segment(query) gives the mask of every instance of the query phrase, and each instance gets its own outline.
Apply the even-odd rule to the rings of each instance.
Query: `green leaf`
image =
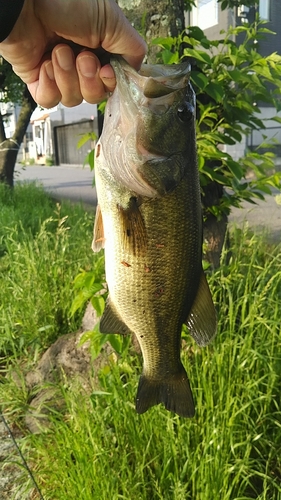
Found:
[[[205,92],[213,98],[216,102],[220,102],[221,101],[223,97],[225,92],[223,86],[219,84],[214,82],[210,82],[205,88]]]
[[[192,81],[197,86],[198,90],[199,88],[202,92],[208,84],[209,82],[208,78],[204,75],[204,73],[196,71],[192,71],[191,76]]]
[[[94,149],[89,152],[84,161],[83,166],[87,165],[87,164],[89,165],[91,170],[95,169],[94,168],[94,161],[95,155],[95,151]]]
[[[184,51],[184,56],[192,57],[193,58],[199,61],[209,64],[211,64],[211,57],[205,52],[193,49],[185,48]]]
[[[122,340],[122,336],[118,334],[110,334],[106,335],[107,339],[115,351],[119,354],[123,353],[122,352],[122,348],[123,344]]]
[[[163,49],[170,50],[176,43],[176,38],[172,37],[159,37],[157,38],[152,40],[151,43],[153,45],[158,45],[162,47]]]
[[[244,174],[244,170],[243,169],[238,162],[228,159],[226,163],[228,167],[234,176],[239,180],[241,180]]]
[[[91,298],[91,303],[94,308],[96,312],[98,317],[101,317],[104,311],[105,305],[105,301],[103,296],[101,295],[96,295]]]
[[[235,82],[240,82],[243,77],[241,70],[235,69],[233,70],[229,70],[228,73],[231,79]]]
[[[233,130],[228,130],[227,133],[237,141],[235,142],[240,142],[242,141],[242,137],[241,133],[236,130],[232,129]]]
[[[205,34],[204,33],[198,26],[189,26],[188,29],[188,35],[192,38],[201,42],[202,44],[202,40],[206,40],[208,41]],[[182,40],[185,41],[185,38]]]
[[[279,194],[275,196],[275,200],[278,205],[281,205],[281,194]]]
[[[93,141],[97,139],[97,135],[93,132],[89,132],[84,134],[83,134],[81,138],[79,140],[77,144],[77,148],[79,149],[80,148],[89,141]]]
[[[279,123],[281,123],[281,117],[279,116],[275,116],[268,119],[271,120],[275,121]]]
[[[98,106],[98,111],[103,114],[104,114],[106,106],[107,100],[103,100],[103,102],[102,100]]]
[[[205,160],[203,156],[202,155],[198,155],[198,167],[199,171],[202,170],[205,163]]]
[[[174,53],[167,49],[162,51],[156,56],[163,58],[162,59],[164,64],[171,64],[178,63],[179,61],[179,56],[178,52],[174,52]]]
[[[206,174],[213,182],[214,180],[221,184],[225,184],[225,177],[209,167],[205,165],[200,172]]]

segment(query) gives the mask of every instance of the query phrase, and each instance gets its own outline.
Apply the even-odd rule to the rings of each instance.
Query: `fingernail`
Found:
[[[45,68],[47,75],[50,80],[54,81],[54,75],[53,66],[51,61],[49,61],[45,66]]]
[[[71,50],[67,47],[62,47],[58,49],[57,48],[56,55],[59,66],[64,70],[67,71],[71,69],[72,69],[74,63],[73,56]]]
[[[96,65],[95,58],[89,55],[84,55],[86,56],[80,56],[78,61],[79,69],[81,73],[84,77],[91,78],[95,77],[96,73]]]

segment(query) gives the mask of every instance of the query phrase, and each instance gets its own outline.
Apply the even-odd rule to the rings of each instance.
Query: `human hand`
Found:
[[[14,71],[27,85],[31,94],[36,102],[45,108],[54,107],[59,101],[66,106],[74,106],[81,103],[83,99],[91,103],[100,102],[107,94],[115,88],[116,81],[113,69],[108,63],[102,66],[99,58],[94,52],[87,49],[103,49],[108,52],[122,55],[132,67],[138,70],[146,51],[146,44],[130,24],[114,0],[25,0],[24,6],[16,23],[11,33],[0,45],[0,52],[3,57],[12,64]]]

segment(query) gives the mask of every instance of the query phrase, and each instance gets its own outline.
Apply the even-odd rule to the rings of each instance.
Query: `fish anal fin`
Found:
[[[102,213],[100,207],[100,205],[97,205],[95,218],[94,229],[93,234],[92,249],[94,252],[98,252],[103,248],[105,243],[104,232]]]
[[[141,375],[139,382],[136,400],[136,411],[141,414],[147,411],[151,407],[163,403],[166,409],[177,414],[182,417],[191,418],[194,416],[195,412],[194,403],[188,377],[182,365],[181,370],[178,374],[170,376],[163,380],[152,379],[144,374]]]
[[[106,334],[110,334],[108,333],[115,334],[113,333],[119,334],[126,335],[131,333],[127,326],[121,319],[116,311],[115,307],[108,297],[106,304],[106,306],[100,321],[100,332]]]
[[[131,197],[128,207],[124,208],[118,204],[118,208],[120,216],[122,236],[123,248],[125,252],[130,253],[134,255],[141,255],[145,253],[147,246],[147,235],[144,220],[140,211],[136,198]]]
[[[204,272],[202,271],[199,287],[189,315],[185,323],[187,326],[191,335],[199,346],[205,346],[213,339],[216,334],[217,324],[217,317],[210,291]]]

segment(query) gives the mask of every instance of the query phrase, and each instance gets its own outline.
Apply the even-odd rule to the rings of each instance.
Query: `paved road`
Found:
[[[88,167],[83,168],[81,167],[57,166],[50,167],[42,166],[28,166],[23,170],[22,166],[18,165],[16,169],[16,180],[36,180],[40,183],[54,196],[58,198],[65,198],[74,201],[81,201],[87,205],[95,206],[97,201],[95,189],[92,186],[93,174]],[[231,223],[241,226],[246,222],[252,227],[259,231],[264,230],[268,233],[270,241],[281,242],[281,206],[276,203],[274,194],[271,196],[266,196],[266,201],[257,201],[257,205],[253,205],[245,202],[242,209],[233,209],[229,219]]]
[[[44,188],[56,198],[61,199],[68,199],[75,202],[80,201],[87,205],[95,206],[97,201],[96,192],[95,188],[93,188],[93,181],[94,173],[87,167],[80,167],[58,166],[49,167],[45,166],[29,166],[23,167],[17,164],[15,172],[15,181],[36,181],[44,186]]]
[[[233,208],[229,219],[229,223],[241,226],[246,223],[257,232],[262,232],[267,234],[269,242],[276,243],[281,243],[281,205],[277,203],[276,198],[277,190],[270,196],[266,196],[264,201],[258,199],[255,205],[247,202],[244,203],[242,208],[240,209]]]

